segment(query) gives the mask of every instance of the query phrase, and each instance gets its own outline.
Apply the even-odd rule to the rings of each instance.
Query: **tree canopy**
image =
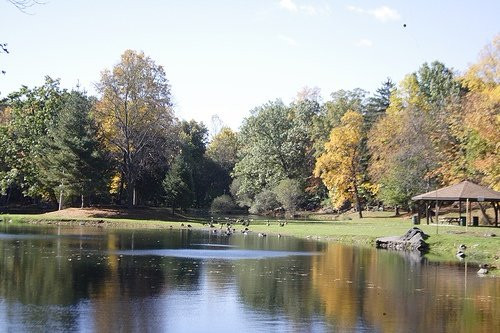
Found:
[[[290,104],[278,99],[254,107],[238,131],[223,126],[223,120],[214,115],[210,139],[206,125],[197,121],[176,119],[170,85],[165,70],[142,52],[126,50],[116,65],[103,71],[97,86],[97,96],[91,96],[77,89],[69,91],[61,88],[58,81],[47,77],[43,85],[31,88],[24,87],[0,100],[0,204],[41,202],[55,204],[63,192],[70,205],[99,203],[161,205],[177,208],[212,208],[217,211],[233,210],[233,203],[257,213],[293,212],[298,209],[316,209],[332,206],[340,210],[353,208],[361,214],[367,205],[385,204],[410,208],[412,196],[442,185],[450,185],[466,179],[500,190],[500,35],[480,53],[478,60],[462,74],[438,61],[425,63],[395,84],[389,77],[372,94],[360,88],[336,90],[323,100],[319,88],[303,88]]]

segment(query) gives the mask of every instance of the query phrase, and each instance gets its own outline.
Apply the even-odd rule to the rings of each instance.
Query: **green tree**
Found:
[[[59,81],[46,77],[44,85],[30,89],[24,86],[18,91],[11,94],[1,103],[7,106],[4,112],[7,116],[4,124],[0,125],[0,134],[2,138],[2,144],[0,150],[2,166],[0,166],[0,192],[5,193],[10,188],[15,187],[20,189],[24,195],[35,197],[53,197],[53,193],[46,186],[41,172],[41,168],[38,162],[47,150],[47,137],[49,129],[56,125],[65,92],[59,88]]]
[[[211,207],[211,211],[214,212],[225,213],[229,213],[233,211],[236,207],[236,206],[231,196],[225,194],[215,198],[212,202]]]
[[[272,188],[282,180],[288,178],[305,178],[309,176],[312,168],[311,155],[311,142],[310,131],[313,116],[317,113],[318,106],[316,102],[308,101],[287,106],[279,101],[270,102],[253,110],[251,116],[244,120],[239,137],[241,147],[239,151],[239,159],[234,168],[233,176],[239,180],[238,192],[252,198],[266,188]]]
[[[40,159],[43,178],[48,187],[54,188],[58,187],[58,191],[80,196],[82,209],[86,203],[86,199],[104,192],[108,180],[109,160],[101,138],[99,134],[97,125],[91,114],[94,102],[82,92],[73,91],[65,96],[57,124],[49,132],[46,152]]]
[[[162,183],[165,193],[165,197],[166,203],[172,207],[172,212],[174,212],[176,207],[186,208],[191,206],[194,198],[194,194],[192,190],[192,178],[190,172],[183,159],[182,155],[178,155],[174,161],[170,169],[166,175]]]
[[[266,213],[275,209],[279,207],[279,203],[276,197],[276,195],[273,191],[268,189],[264,189],[264,190],[256,195],[250,207],[249,212],[253,214],[259,214]]]
[[[364,115],[365,121],[367,123],[367,127],[371,128],[374,123],[382,116],[384,115],[386,111],[390,104],[390,97],[396,86],[393,81],[388,77],[387,80],[382,83],[381,87],[378,88],[375,93],[372,97],[368,98]]]
[[[299,181],[295,179],[283,179],[277,186],[273,188],[273,192],[276,194],[276,198],[289,215],[293,215],[298,207],[302,202],[304,198],[304,193],[301,185]]]

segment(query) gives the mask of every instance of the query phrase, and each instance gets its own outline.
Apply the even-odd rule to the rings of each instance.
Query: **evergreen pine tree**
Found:
[[[386,78],[388,79],[382,83],[382,86],[377,89],[374,95],[368,99],[364,116],[366,125],[367,125],[368,129],[385,113],[390,104],[390,97],[392,92],[395,88],[395,84],[390,78]]]
[[[62,193],[66,195],[77,195],[81,197],[81,206],[84,207],[91,196],[101,192],[105,187],[108,179],[109,161],[104,145],[99,135],[96,123],[91,114],[93,101],[82,92],[72,91],[66,97],[58,122],[52,130],[48,139],[51,141],[49,151],[42,159],[45,169],[46,180],[58,194]]]

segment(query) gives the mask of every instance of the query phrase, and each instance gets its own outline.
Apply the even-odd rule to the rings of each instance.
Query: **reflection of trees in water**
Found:
[[[198,285],[200,276],[198,262],[191,259],[184,259],[180,260],[155,256],[119,256],[111,254],[108,258],[108,268],[106,277],[98,293],[92,296],[94,325],[96,330],[109,332],[126,330],[141,331],[158,323],[161,318],[165,317],[160,304],[156,300],[159,295],[164,293],[169,289],[173,289],[180,285],[185,286]],[[121,248],[130,249],[131,243],[129,235],[119,237],[114,234],[108,234],[108,240],[107,249],[111,251]],[[134,247],[144,248],[151,240],[142,235],[134,240]],[[110,320],[110,318],[121,318],[118,320]],[[186,241],[181,237],[180,242]],[[155,246],[162,246],[161,242]]]
[[[311,318],[318,310],[315,305],[315,300],[309,279],[310,261],[310,257],[285,257],[260,260],[247,260],[239,262],[235,267],[235,273],[242,300],[247,304],[259,311],[265,311],[272,315],[276,315],[284,313],[287,317],[296,322],[303,323],[304,319]]]
[[[464,273],[460,267],[448,267],[444,269],[434,264],[412,265],[398,255],[376,251],[351,248],[334,244],[330,244],[324,256],[313,257],[313,267],[312,284],[317,291],[326,317],[339,330],[354,330],[360,323],[372,329],[389,332],[464,331],[489,332],[495,327],[494,323],[499,324],[498,292],[500,285],[499,279],[481,279],[475,276],[475,270],[468,278],[466,286]],[[489,299],[486,295],[496,296]]]
[[[241,248],[250,249],[268,250],[279,251],[296,251],[319,252],[326,248],[326,243],[299,239],[290,237],[283,237],[279,238],[275,236],[262,237],[248,236],[242,236],[238,235],[230,237],[231,244]]]
[[[97,330],[111,331],[122,328],[147,327],[149,321],[160,316],[158,307],[153,300],[170,286],[175,287],[179,285],[198,285],[200,270],[192,261],[155,257],[109,255],[94,250],[110,251],[122,248],[129,249],[132,241],[129,233],[99,233],[100,237],[68,237],[9,240],[0,240],[0,297],[6,300],[4,304],[8,318],[14,318],[24,311],[23,322],[24,328],[36,327],[55,328],[65,330],[75,329],[78,325],[78,312],[71,309],[72,304],[78,306],[89,299],[93,313],[94,325]],[[152,240],[146,235],[140,233],[135,239],[135,247],[144,247]],[[187,234],[180,238],[178,234],[163,240],[156,245],[161,246],[173,239],[175,245],[186,241]],[[64,233],[79,234],[76,229]],[[114,317],[120,321],[109,320]]]
[[[0,296],[6,300],[6,307],[16,309],[14,312],[21,310],[22,305],[30,306],[23,319],[28,328],[32,324],[48,327],[54,326],[64,328],[73,327],[77,321],[76,315],[72,311],[59,307],[75,304],[82,298],[88,298],[89,290],[104,277],[104,267],[97,267],[93,264],[85,260],[76,264],[68,261],[67,243],[58,240],[54,241],[40,240],[9,241],[0,241]]]

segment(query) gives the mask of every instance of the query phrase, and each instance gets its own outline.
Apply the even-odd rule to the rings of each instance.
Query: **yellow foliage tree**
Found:
[[[461,83],[468,91],[458,102],[449,106],[448,122],[449,140],[439,140],[449,144],[440,146],[439,152],[441,156],[440,167],[435,171],[442,177],[444,184],[454,183],[467,179],[475,181],[494,188],[500,191],[500,56],[500,34],[481,52],[478,62],[470,66],[470,67],[461,79]]]
[[[128,202],[135,205],[136,201],[135,188],[141,176],[167,158],[166,153],[170,144],[167,135],[171,130],[173,118],[170,88],[163,68],[141,52],[126,50],[121,57],[121,62],[114,66],[112,70],[106,70],[102,72],[100,81],[97,87],[101,97],[96,106],[96,115],[100,122],[107,145],[112,153],[121,173],[121,181],[125,180],[128,193]]]
[[[363,116],[359,113],[352,111],[347,111],[341,120],[341,125],[335,128],[331,131],[329,140],[325,145],[325,150],[323,154],[317,158],[314,171],[314,175],[321,178],[323,182],[328,189],[334,206],[338,208],[348,201],[355,203],[360,217],[362,217],[362,211],[360,199],[360,191],[363,184],[362,149],[362,143],[364,138],[363,125]]]
[[[473,163],[474,167],[484,174],[483,183],[492,187],[496,190],[500,190],[500,35],[496,35],[491,45],[486,46],[483,50],[480,55],[479,61],[471,66],[463,78],[463,82],[470,90],[465,99],[464,106],[464,123],[470,134],[473,139],[478,144],[474,145],[474,141],[470,142],[471,149],[475,150]]]

